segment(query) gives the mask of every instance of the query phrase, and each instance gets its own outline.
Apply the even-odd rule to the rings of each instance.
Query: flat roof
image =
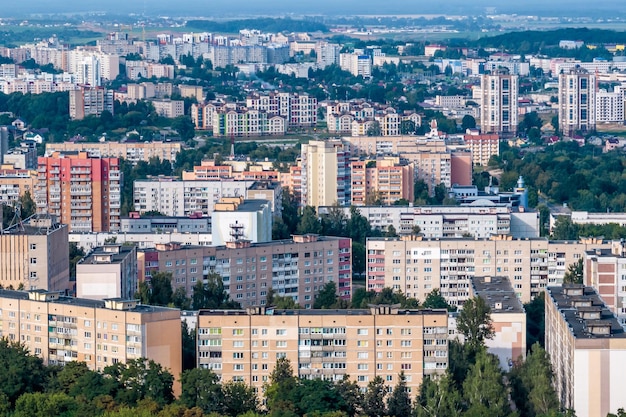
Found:
[[[521,302],[517,296],[508,278],[506,277],[472,277],[472,286],[475,293],[479,296],[484,299],[486,303],[490,306],[492,313],[524,313],[525,311]],[[497,307],[501,308],[496,308],[496,303],[500,303]]]
[[[269,307],[262,308],[260,307],[253,307],[249,310],[237,309],[233,310],[219,309],[199,310],[198,315],[211,316],[242,315],[275,316],[281,316],[288,315],[293,316],[297,315],[304,316],[321,316],[344,315],[415,315],[448,314],[447,309],[413,309],[397,308],[385,305],[383,306],[372,306],[372,309],[276,309]],[[373,313],[373,310],[377,311],[378,307],[387,308],[391,308],[391,313],[384,314],[380,313]],[[263,309],[263,312],[255,312],[254,309]]]
[[[111,310],[106,308],[104,300],[96,300],[59,295],[57,299],[46,301],[50,303],[72,305],[90,308],[97,308]],[[126,310],[121,310],[119,311],[142,312],[162,312],[176,310],[178,309],[166,307],[138,304],[134,307]],[[29,300],[29,291],[22,291],[8,290],[0,289],[0,298],[5,298],[19,300]],[[30,291],[33,292],[47,293],[44,289],[37,291]],[[124,300],[120,299],[120,301],[128,301]]]
[[[602,338],[626,338],[626,334],[623,328],[615,316],[606,306],[600,297],[592,287],[586,287],[581,284],[564,285],[560,287],[547,287],[546,291],[553,301],[568,325],[575,338],[601,339]],[[610,335],[594,334],[589,331],[589,326],[600,326],[598,325],[610,326]],[[595,307],[595,310],[600,310],[600,319],[582,319],[581,313],[589,311],[589,307]],[[578,306],[575,304],[590,304],[583,306]],[[578,291],[574,295],[571,290]]]
[[[119,252],[106,250],[109,246],[104,245],[94,248],[91,252],[80,261],[79,264],[115,264],[123,262],[130,254],[135,247],[134,246],[118,245],[111,245],[119,248]],[[100,256],[110,256],[110,262],[101,262],[96,259]]]

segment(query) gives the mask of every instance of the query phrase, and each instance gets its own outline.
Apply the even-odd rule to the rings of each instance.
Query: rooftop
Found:
[[[107,300],[93,300],[89,299],[64,296],[59,292],[48,292],[44,290],[26,291],[17,291],[0,289],[0,298],[20,300],[38,300],[41,302],[46,302],[69,305],[75,305],[81,307],[107,309],[105,305]],[[129,300],[113,299],[109,301],[126,302],[130,308],[125,308],[124,311],[144,313],[157,312],[162,312],[176,310],[171,308],[147,305],[139,304],[134,300]]]
[[[246,310],[241,309],[235,310],[225,310],[221,309],[209,310],[199,310],[199,315],[204,316],[213,315],[213,316],[236,315],[263,315],[282,316],[286,315],[293,316],[321,316],[344,315],[443,315],[448,315],[447,310],[443,309],[410,309],[400,308],[396,305],[373,305],[368,309],[276,309],[272,307],[252,307]]]
[[[602,300],[592,287],[586,287],[581,284],[565,284],[561,287],[550,287],[546,288],[547,292],[568,325],[575,338],[626,338],[626,333],[615,316],[606,306]]]
[[[493,313],[524,313],[524,309],[522,304],[512,287],[511,283],[507,277],[472,277],[472,286],[473,292],[485,300],[490,307]]]
[[[115,264],[123,262],[135,249],[135,246],[115,245],[107,245],[94,248],[91,252],[80,261],[79,264]]]

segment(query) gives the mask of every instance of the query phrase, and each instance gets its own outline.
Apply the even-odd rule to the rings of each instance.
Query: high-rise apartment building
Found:
[[[562,133],[566,135],[573,135],[577,132],[581,132],[594,131],[596,127],[596,75],[593,73],[579,67],[574,67],[569,70],[559,74],[559,112],[558,116],[559,122],[559,128]]]
[[[25,289],[30,290],[38,289],[56,291],[63,291],[70,290],[68,226],[59,224],[53,219],[49,218],[37,219],[33,218],[24,225],[17,224],[9,229],[2,231],[0,226],[0,285],[4,288],[17,288],[21,286]]]
[[[481,75],[481,116],[480,125],[482,133],[499,133],[507,135],[513,135],[517,132],[518,118],[518,76],[510,74],[507,70],[500,70],[490,74]]]
[[[498,134],[477,134],[469,133],[464,136],[464,141],[471,151],[473,165],[487,166],[491,157],[499,155],[499,145],[500,139]]]
[[[37,212],[41,214],[52,214],[58,217],[60,222],[69,226],[71,232],[87,232],[116,231],[120,230],[121,184],[121,177],[118,158],[100,158],[90,157],[85,151],[76,153],[55,153],[51,155],[38,158],[38,181],[35,199],[37,206]]]
[[[339,140],[329,140],[325,141],[311,141],[307,144],[303,144],[301,150],[302,177],[301,181],[302,187],[301,202],[303,206],[310,206],[317,207],[337,204],[342,205],[349,205],[351,200],[350,185],[350,154],[343,142]]]
[[[448,367],[448,316],[446,310],[407,310],[389,306],[375,306],[369,309],[355,310],[277,310],[268,307],[243,310],[200,310],[197,323],[197,359],[199,367],[211,369],[224,380],[242,381],[260,390],[268,381],[277,359],[285,358],[290,361],[295,377],[339,381],[348,375],[363,389],[376,377],[381,377],[389,389],[397,384],[399,373],[404,372],[410,397],[416,395],[424,377],[442,375]]]
[[[316,98],[305,94],[277,93],[271,93],[264,95],[254,94],[247,97],[246,104],[247,108],[268,113],[268,115],[274,116],[278,115],[285,119],[289,127],[314,127],[317,123],[317,111],[318,107]]]
[[[124,300],[116,299],[97,301],[63,296],[57,292],[35,291],[28,292],[0,290],[0,337],[5,337],[12,341],[23,343],[30,353],[40,358],[48,365],[62,365],[74,361],[85,362],[90,369],[100,371],[113,364],[143,358],[154,360],[174,375],[176,380],[182,371],[182,360],[180,310],[138,304],[136,300]],[[180,392],[180,387],[175,381],[174,392]]]
[[[86,85],[80,85],[77,89],[69,91],[69,114],[71,119],[79,120],[90,115],[100,116],[104,110],[114,114],[114,94],[113,90],[108,90],[102,87],[97,87]]]
[[[375,204],[378,200],[384,205],[392,205],[399,200],[403,199],[410,202],[414,202],[414,181],[415,177],[413,164],[403,161],[396,157],[388,157],[375,160],[351,161],[351,205],[361,206]]]
[[[585,251],[597,248],[610,248],[610,243],[591,239],[576,242],[552,241],[545,239],[514,239],[510,236],[494,236],[488,239],[458,238],[428,239],[412,236],[407,236],[400,238],[370,238],[367,242],[366,269],[368,290],[381,291],[386,286],[422,301],[431,290],[438,289],[448,302],[454,305],[462,305],[469,296],[470,279],[474,277],[499,276],[508,278],[516,294],[525,304],[540,293],[549,285],[561,284],[567,267],[582,258]]]
[[[626,406],[626,400],[622,383],[626,358],[626,333],[595,291],[580,284],[565,284],[561,287],[547,287],[545,307],[545,343],[554,374],[553,385],[563,409],[572,409],[578,417],[604,416]]]

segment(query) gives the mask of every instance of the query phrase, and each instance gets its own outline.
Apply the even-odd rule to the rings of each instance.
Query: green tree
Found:
[[[410,417],[412,413],[412,406],[410,397],[407,389],[406,378],[403,371],[398,376],[398,381],[387,401],[387,415],[391,417]]]
[[[348,219],[342,207],[336,204],[331,207],[326,215],[322,216],[322,224],[323,234],[327,236],[346,236],[347,232],[346,228],[348,221]]]
[[[579,230],[578,225],[572,222],[571,217],[562,215],[557,217],[554,226],[552,230],[552,238],[556,240],[577,240],[579,237]]]
[[[424,380],[420,387],[420,391],[416,400],[415,413],[415,417],[454,417],[462,415],[463,408],[461,395],[456,387],[452,378],[447,372],[440,379],[436,381],[427,376]]]
[[[280,415],[285,412],[289,416],[289,411],[293,412],[295,409],[292,399],[292,392],[295,388],[297,380],[293,373],[290,361],[284,357],[278,359],[275,366],[270,375],[270,384],[266,386],[265,393],[267,401],[267,407],[272,415]]]
[[[365,393],[363,407],[363,412],[369,417],[383,417],[387,415],[387,412],[385,404],[385,399],[387,392],[383,379],[379,376],[376,376],[369,382]]]
[[[560,407],[558,399],[552,383],[553,376],[550,361],[546,352],[537,342],[532,347],[525,361],[521,358],[515,362],[513,367],[509,375],[509,379],[511,388],[511,397],[520,413],[520,417],[531,417],[548,415],[554,412],[558,412]]]
[[[465,342],[472,350],[477,351],[484,346],[484,340],[493,338],[494,334],[493,326],[490,314],[491,310],[482,297],[476,296],[465,301],[457,319],[457,331],[464,336]]]
[[[76,266],[79,261],[84,258],[86,254],[84,250],[78,247],[77,243],[73,242],[69,242],[69,249],[70,271],[70,280],[75,281],[76,277]]]
[[[361,413],[363,401],[363,394],[360,389],[360,388],[356,382],[350,379],[349,375],[344,375],[343,379],[336,383],[336,389],[342,399],[345,406],[345,411],[348,417],[355,417]]]
[[[0,394],[4,394],[11,404],[15,404],[15,402],[22,394],[26,393],[39,391],[43,388],[46,375],[46,370],[41,359],[30,355],[26,347],[20,343],[12,342],[5,338],[0,338],[0,369],[2,369],[0,380]]]
[[[136,298],[140,299],[142,303],[150,305],[165,306],[169,305],[173,303],[173,293],[171,283],[172,276],[171,272],[157,272],[152,275],[150,282],[142,281],[139,283],[137,292],[135,295]],[[175,301],[179,302],[182,301],[178,299]]]
[[[18,398],[15,405],[14,417],[47,417],[51,416],[66,417],[71,417],[75,415],[78,405],[75,399],[63,393],[46,393],[37,392],[33,393],[25,393]]]
[[[532,346],[538,342],[541,346],[545,346],[545,293],[543,291],[530,302],[523,305],[526,312],[527,320],[527,346]]]
[[[257,411],[259,405],[257,396],[254,388],[243,382],[235,381],[227,381],[221,385],[222,394],[221,395],[223,404],[222,413],[228,416],[239,416],[245,413]]]
[[[181,324],[182,350],[183,358],[182,356],[182,362],[183,370],[193,369],[196,365],[196,332],[195,328],[189,328],[186,321],[182,319]]]
[[[180,379],[182,389],[179,401],[188,408],[199,407],[204,413],[221,412],[223,405],[223,393],[219,382],[219,378],[211,369],[198,368],[194,368],[185,371],[181,374]]]
[[[416,131],[416,125],[414,121],[410,120],[403,120],[400,125],[401,134],[403,135],[407,135],[414,134]]]
[[[322,230],[322,226],[314,208],[310,206],[306,206],[303,210],[296,230],[297,234],[306,234],[311,233],[316,234],[320,234]]]
[[[569,265],[567,270],[564,275],[563,283],[572,284],[583,284],[583,275],[584,261],[582,257],[577,260],[579,261]]]
[[[476,356],[476,362],[470,366],[468,375],[463,384],[463,394],[469,406],[468,413],[474,415],[478,415],[479,409],[482,415],[496,416],[508,416],[511,410],[509,406],[507,393],[502,380],[502,374],[499,365],[499,359],[494,355],[487,353],[485,348],[480,348]]]
[[[19,199],[21,206],[21,215],[23,219],[28,218],[35,214],[36,210],[36,205],[32,198],[30,191],[27,190]]]
[[[177,287],[172,296],[172,302],[173,306],[182,310],[191,310],[191,300],[187,296],[186,291],[184,287]]]
[[[125,364],[120,362],[104,368],[104,374],[117,382],[118,386],[116,394],[116,400],[124,405],[134,406],[141,400],[147,399],[153,401],[162,406],[169,403],[174,399],[172,389],[174,379],[172,375],[159,364],[151,360],[147,360],[143,358],[128,360]]]
[[[192,303],[193,310],[202,309],[212,309],[225,308],[230,309],[239,307],[238,303],[231,300],[225,290],[222,278],[218,273],[209,273],[204,280],[205,282],[199,281],[193,286]]]
[[[422,308],[435,309],[446,309],[449,311],[456,311],[456,307],[449,304],[447,302],[438,289],[434,289],[429,292],[422,304]]]
[[[337,292],[337,287],[334,281],[328,281],[324,286],[319,292],[315,299],[314,303],[313,308],[318,309],[326,309],[331,308],[336,305],[338,299]]]
[[[175,118],[172,124],[172,128],[178,132],[178,133],[184,141],[192,139],[195,135],[195,127],[189,116],[180,116]]]
[[[467,129],[472,129],[476,128],[476,121],[474,117],[470,115],[465,115],[462,119],[461,127],[464,133]]]

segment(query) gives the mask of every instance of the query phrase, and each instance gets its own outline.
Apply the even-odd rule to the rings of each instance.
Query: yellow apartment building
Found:
[[[374,377],[380,376],[390,388],[395,386],[400,372],[405,372],[407,384],[412,396],[416,395],[425,375],[441,375],[448,367],[448,316],[446,310],[415,310],[401,309],[391,306],[375,306],[369,309],[337,310],[276,310],[272,308],[257,307],[244,310],[200,310],[197,323],[197,361],[199,367],[213,369],[224,381],[231,380],[246,382],[259,390],[268,380],[278,358],[288,358],[296,376],[309,379],[318,378],[336,381],[348,374],[363,390]]]

